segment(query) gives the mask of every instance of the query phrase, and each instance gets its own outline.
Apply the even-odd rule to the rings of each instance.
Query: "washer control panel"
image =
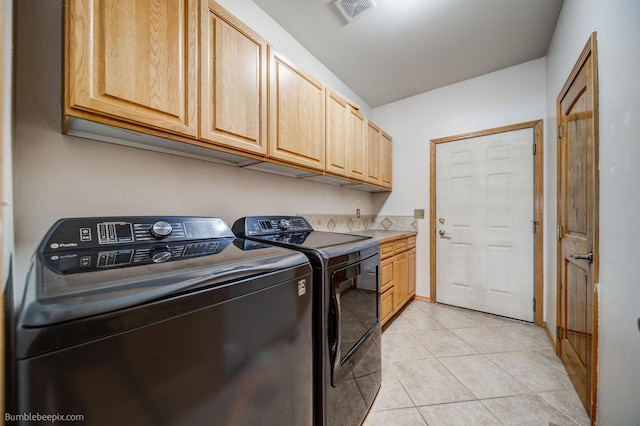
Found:
[[[177,242],[169,244],[162,243],[147,245],[112,247],[106,247],[102,249],[70,250],[58,253],[49,253],[41,256],[48,268],[59,274],[64,275],[143,265],[163,263],[171,261],[220,253],[235,240],[228,238],[222,238],[205,241],[183,242]]]
[[[234,234],[240,237],[259,236],[263,236],[286,233],[293,232],[309,232],[314,230],[304,217],[294,216],[257,216],[253,217],[247,217],[237,220],[232,227]]]
[[[54,253],[70,249],[80,249],[103,248],[111,246],[145,244],[162,241],[164,243],[232,237],[234,236],[230,229],[221,219],[213,217],[202,217],[182,216],[164,217],[147,216],[143,217],[119,217],[77,218],[61,219],[53,226],[45,237],[39,251],[43,253]],[[161,255],[157,259],[164,259]]]

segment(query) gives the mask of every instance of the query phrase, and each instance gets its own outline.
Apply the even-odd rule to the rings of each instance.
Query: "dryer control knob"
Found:
[[[152,226],[150,230],[151,235],[159,239],[163,239],[171,235],[172,231],[172,225],[165,221],[156,221]]]
[[[278,225],[281,229],[286,230],[292,227],[292,224],[290,220],[282,218],[278,223]]]
[[[171,254],[168,248],[164,248],[162,249],[158,249],[151,252],[150,256],[153,262],[156,263],[162,263],[167,261],[171,258]]]

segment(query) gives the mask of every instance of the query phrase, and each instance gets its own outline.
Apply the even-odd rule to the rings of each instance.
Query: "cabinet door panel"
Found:
[[[381,261],[380,273],[381,277],[381,292],[384,292],[389,289],[393,287],[394,283],[394,270],[393,259],[389,258]]]
[[[209,0],[208,6],[203,8],[203,18],[201,38],[201,114],[200,137],[219,144],[255,153],[266,154],[266,115],[267,98],[266,93],[267,61],[266,42],[214,2]]]
[[[384,259],[394,254],[394,242],[390,242],[382,244],[381,245],[380,251],[381,259]]]
[[[414,248],[407,251],[408,281],[408,298],[414,296],[416,292],[416,269],[417,263],[416,249]]]
[[[196,0],[179,0],[162,2],[149,0],[75,0],[68,3],[69,13],[67,24],[67,89],[68,107],[93,112],[178,133],[195,136],[197,132],[197,15]],[[66,113],[73,115],[69,108]]]
[[[403,305],[407,298],[408,292],[408,281],[407,254],[405,252],[394,256],[394,297],[395,309],[397,310]]]
[[[380,302],[381,304],[381,322],[383,326],[392,316],[394,312],[394,292],[392,288],[382,293]]]
[[[366,182],[369,183],[379,185],[381,181],[380,170],[380,129],[372,123],[368,121],[367,128],[367,139],[366,143],[367,163],[367,171]]]
[[[331,90],[326,90],[327,103],[326,104],[326,171],[341,176],[348,176],[348,145],[350,142],[348,136],[348,118],[350,118],[347,114],[348,107],[346,101]]]
[[[366,174],[366,119],[360,112],[354,109],[349,109],[349,134],[350,144],[349,159],[348,166],[349,164],[348,176],[355,180],[364,181]]]
[[[379,163],[380,171],[380,185],[388,189],[392,189],[392,138],[384,132],[381,132],[380,137],[380,165]]]
[[[325,164],[325,108],[324,87],[320,81],[300,71],[279,54],[271,49],[270,60],[270,90],[269,111],[270,115],[269,146],[268,152],[271,158],[281,160],[292,164],[323,171]]]

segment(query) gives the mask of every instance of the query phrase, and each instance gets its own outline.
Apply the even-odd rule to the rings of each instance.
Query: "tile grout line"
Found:
[[[412,321],[399,321],[389,334],[401,333],[410,336],[412,341],[411,346],[418,342],[418,347],[423,350],[427,357],[420,356],[414,360],[436,360],[438,365],[452,377],[473,399],[446,402],[421,405],[416,405],[416,399],[409,392],[400,378],[396,373],[391,373],[391,378],[397,382],[407,398],[406,402],[411,403],[410,407],[385,408],[376,410],[376,412],[387,412],[404,409],[415,409],[424,423],[430,425],[420,408],[443,406],[477,401],[498,423],[503,424],[497,416],[485,403],[487,401],[523,397],[533,398],[553,411],[574,424],[581,425],[580,421],[570,414],[577,406],[563,396],[562,392],[568,392],[573,388],[564,387],[549,390],[535,391],[524,381],[524,376],[519,379],[514,374],[518,369],[516,364],[516,369],[512,371],[497,363],[499,359],[491,355],[512,354],[519,352],[532,354],[540,353],[527,360],[536,368],[547,368],[551,371],[566,372],[565,368],[559,368],[557,364],[544,359],[543,351],[549,352],[549,347],[541,347],[538,343],[539,337],[534,333],[526,332],[524,337],[525,347],[521,349],[511,349],[492,352],[483,352],[480,348],[456,332],[461,329],[492,329],[497,332],[505,327],[514,327],[529,324],[520,321],[509,324],[492,324],[488,321],[484,323],[473,315],[467,315],[456,308],[446,307],[443,315],[437,315],[435,310],[440,306],[428,309],[423,309],[421,304],[417,304],[415,309],[403,309],[402,314],[410,313]],[[519,385],[526,392],[494,397],[480,398],[443,363],[442,359],[467,357],[479,355],[485,361]],[[444,330],[477,353],[470,353],[447,355],[438,355],[432,352],[427,345],[420,337],[434,330]],[[442,327],[419,329],[413,325],[419,325],[413,313],[423,315]],[[479,321],[475,327],[450,327],[445,324],[464,321],[463,317],[471,321]],[[515,338],[511,332],[504,336],[516,346],[523,342],[519,338]],[[400,357],[394,361],[389,361],[389,366],[396,363],[411,361]],[[456,312],[453,316],[442,321],[450,312]],[[401,317],[397,317],[390,323],[391,327]],[[541,395],[548,394],[549,400]],[[458,312],[462,317],[455,318]],[[509,358],[504,358],[505,362],[509,362]],[[452,351],[457,349],[454,344]],[[559,393],[555,396],[550,396],[554,393]]]

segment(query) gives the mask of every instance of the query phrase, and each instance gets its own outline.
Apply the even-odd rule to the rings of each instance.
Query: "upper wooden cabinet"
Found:
[[[350,117],[348,116],[349,106],[346,100],[334,91],[326,88],[326,171],[340,176],[348,176],[349,172],[349,167],[348,163],[350,138],[349,131]]]
[[[376,185],[380,185],[381,183],[380,156],[381,152],[380,148],[381,144],[381,131],[373,122],[367,122],[366,155],[367,160],[366,165],[367,174],[366,175],[366,182]]]
[[[372,122],[367,122],[367,141],[366,145],[367,155],[367,163],[366,167],[367,173],[365,182],[387,189],[391,189],[392,185],[392,138]]]
[[[200,90],[201,98],[200,135],[201,139],[249,152],[267,155],[267,42],[213,1],[207,0],[202,3],[200,44],[201,52],[201,75]]]
[[[354,180],[365,181],[366,173],[366,134],[367,122],[365,117],[356,109],[350,108],[348,112],[349,119],[348,122],[349,126],[348,133],[350,142],[349,147],[348,177]]]
[[[380,160],[379,164],[380,170],[380,186],[387,189],[392,189],[392,159],[393,149],[392,138],[382,130],[380,133]]]
[[[197,48],[198,18],[197,0],[156,1],[152,0],[71,0],[67,2],[68,11],[66,26],[66,97],[65,114],[77,116],[84,112],[90,117],[92,113],[190,136],[197,136],[197,118],[198,98],[197,79],[198,71]]]
[[[344,98],[333,90],[326,87],[326,171],[334,175],[346,177],[359,181],[364,181],[365,171],[365,150],[366,136],[365,132],[366,120],[362,114]]]
[[[67,0],[65,19],[64,105],[63,132],[80,136],[197,158],[214,159],[225,164],[248,167],[372,191],[391,190],[391,138],[363,116],[353,102],[326,87],[315,77],[304,72],[269,46],[266,41],[212,0]]]
[[[269,158],[282,161],[294,165],[304,166],[308,168],[323,171],[325,167],[325,97],[323,84],[314,77],[301,71],[271,47],[269,47],[270,54],[269,99]]]

